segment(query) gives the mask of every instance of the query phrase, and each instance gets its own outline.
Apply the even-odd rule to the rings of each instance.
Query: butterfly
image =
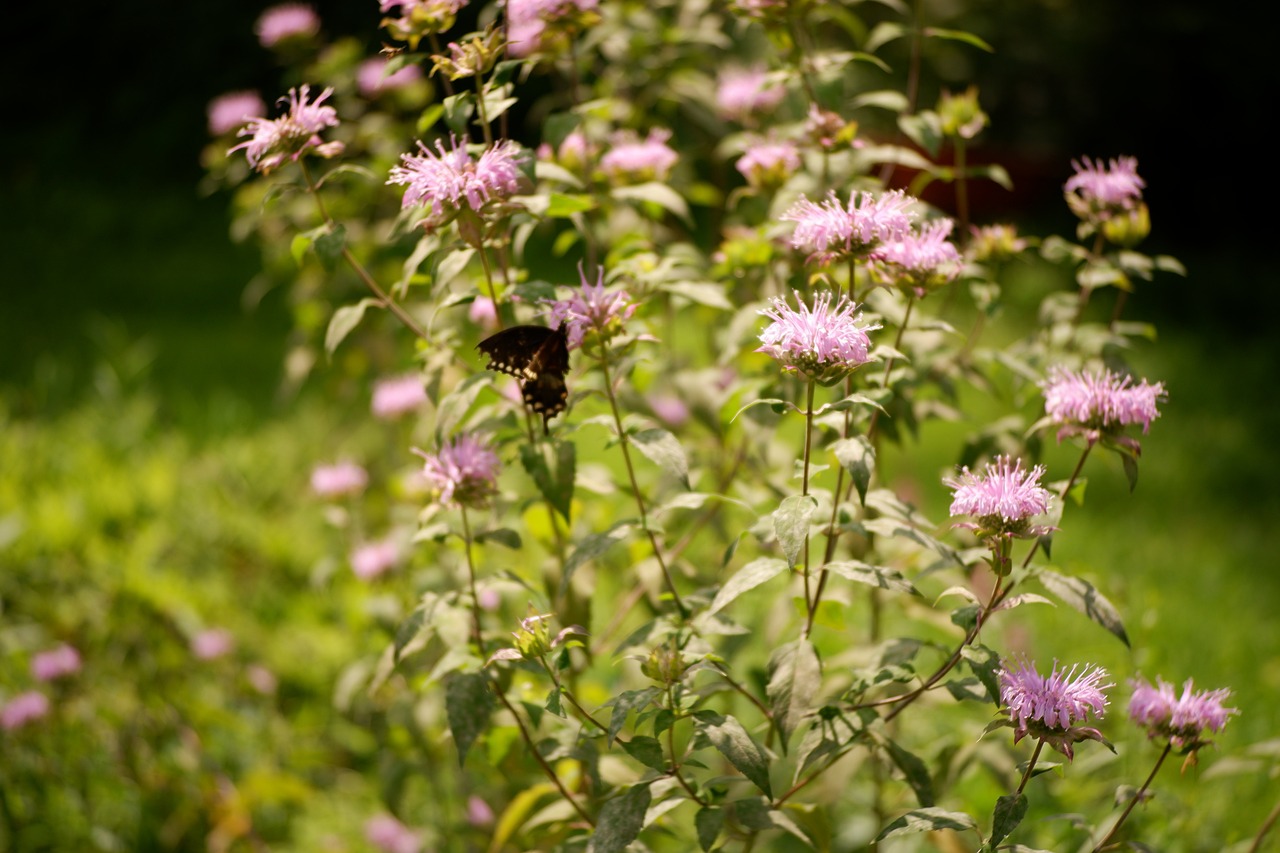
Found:
[[[481,341],[477,346],[489,359],[487,368],[516,377],[520,382],[522,396],[529,409],[543,417],[545,434],[550,419],[566,409],[567,388],[564,378],[569,368],[567,331],[563,323],[554,329],[542,326],[522,325],[507,328]]]

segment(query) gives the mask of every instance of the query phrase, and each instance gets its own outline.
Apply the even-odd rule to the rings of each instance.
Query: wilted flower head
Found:
[[[617,183],[634,183],[666,180],[678,159],[677,153],[666,144],[671,135],[670,131],[663,129],[655,129],[650,131],[647,137],[641,141],[633,132],[621,132],[613,136],[611,149],[602,156],[600,163],[601,168],[610,179]]]
[[[321,497],[329,498],[362,492],[367,484],[368,479],[366,471],[360,466],[352,462],[346,461],[330,465],[321,465],[313,469],[311,476],[311,486],[314,493]]]
[[[207,107],[208,127],[211,135],[218,136],[244,126],[253,116],[259,116],[266,112],[266,106],[262,99],[256,92],[246,90],[226,93],[211,100]]]
[[[842,205],[833,190],[820,205],[803,196],[781,216],[781,220],[797,223],[791,240],[794,247],[808,251],[825,260],[841,255],[872,256],[884,243],[902,239],[910,229],[914,214],[906,209],[916,200],[900,190],[884,193],[878,198],[867,192],[853,192],[847,205]]]
[[[729,118],[743,119],[754,113],[766,111],[776,106],[785,96],[785,90],[781,85],[770,85],[768,71],[762,65],[749,68],[729,68],[720,73],[716,97],[717,105],[722,115]]]
[[[773,320],[758,337],[764,344],[755,351],[766,353],[782,364],[784,370],[796,372],[826,384],[841,378],[869,361],[869,331],[880,328],[878,324],[865,324],[857,305],[843,296],[832,306],[833,295],[829,292],[821,292],[816,295],[812,309],[795,293],[798,309],[793,309],[783,298],[775,297],[770,306],[758,312]]]
[[[1104,668],[1087,665],[1077,674],[1078,665],[1060,672],[1056,663],[1049,676],[1041,676],[1030,662],[1024,659],[1011,666],[1007,660],[997,672],[1001,703],[1007,708],[1015,729],[1015,744],[1028,734],[1044,741],[1069,758],[1073,758],[1073,744],[1084,739],[1104,741],[1097,729],[1077,726],[1091,715],[1100,719],[1108,702],[1103,691],[1114,685],[1104,682],[1108,674]]]
[[[968,251],[974,260],[979,262],[1008,260],[1028,248],[1028,241],[1019,237],[1015,225],[994,224],[983,226],[971,226],[971,239],[968,245]]]
[[[839,144],[845,144],[855,148],[864,147],[864,142],[856,137],[857,121],[847,121],[837,113],[821,108],[814,102],[808,110],[804,127],[805,134],[811,142],[825,149],[833,149]]]
[[[579,348],[590,333],[604,342],[621,332],[624,323],[631,318],[637,307],[625,290],[605,291],[603,266],[597,270],[597,280],[593,285],[579,266],[580,286],[569,299],[550,301],[548,309],[549,325],[553,328],[565,323],[569,349]]]
[[[1072,371],[1059,367],[1050,369],[1048,378],[1040,384],[1044,395],[1046,413],[1053,423],[1062,425],[1057,436],[1059,440],[1071,434],[1082,434],[1094,441],[1104,433],[1117,433],[1128,425],[1140,422],[1146,434],[1152,421],[1159,416],[1157,404],[1165,398],[1166,392],[1162,383],[1148,384],[1144,379],[1135,385],[1131,377],[1114,374],[1109,369],[1102,372]]]
[[[190,641],[192,653],[200,660],[212,660],[224,656],[230,652],[234,646],[234,637],[228,630],[220,628],[213,628],[200,631]]]
[[[379,418],[390,419],[417,409],[428,400],[422,379],[418,374],[412,374],[381,380],[375,383],[371,404],[372,413]]]
[[[1035,536],[1047,532],[1047,528],[1029,526],[1029,519],[1047,512],[1051,493],[1038,484],[1046,469],[1038,465],[1028,471],[1022,468],[1022,461],[1002,456],[987,464],[982,474],[975,474],[965,467],[957,477],[943,481],[955,491],[949,513],[953,516],[972,516],[977,522],[962,524],[985,536]]]
[[[410,829],[393,816],[385,813],[370,818],[365,825],[365,836],[370,843],[385,853],[419,853],[423,843],[420,834]]]
[[[319,33],[320,21],[313,7],[303,3],[284,3],[269,8],[262,13],[255,24],[255,31],[262,46],[270,48],[288,39],[295,38],[311,38]]]
[[[357,88],[365,98],[372,98],[382,93],[396,90],[423,79],[422,71],[419,66],[412,64],[405,65],[390,74],[387,73],[388,61],[382,58],[374,57],[363,61],[357,70]]]
[[[344,149],[341,142],[324,143],[319,134],[322,130],[340,124],[333,106],[321,105],[333,92],[332,87],[326,88],[313,101],[309,101],[311,86],[304,84],[277,101],[283,104],[287,99],[289,108],[286,114],[274,120],[263,117],[251,117],[237,135],[250,137],[247,141],[231,148],[227,154],[244,148],[250,166],[265,174],[288,160],[298,160],[303,154],[312,152],[323,157],[334,157]]]
[[[429,484],[438,494],[438,501],[443,505],[484,506],[495,491],[499,462],[497,455],[486,443],[473,434],[462,434],[444,444],[436,454],[429,454],[417,448],[412,451],[424,459],[424,474]]]
[[[507,19],[507,38],[510,53],[514,56],[525,57],[537,51],[547,51],[556,45],[556,37],[570,34],[582,24],[589,23],[590,19],[584,20],[583,14],[597,9],[598,0],[508,0],[506,9]]]
[[[82,664],[81,658],[77,650],[68,644],[62,644],[56,647],[37,654],[31,659],[31,673],[37,680],[46,682],[74,674],[80,671]]]
[[[517,143],[505,139],[488,148],[475,160],[467,153],[466,145],[455,139],[451,139],[452,147],[447,149],[442,140],[436,140],[436,153],[418,142],[420,154],[402,154],[402,166],[393,167],[387,184],[406,185],[401,207],[424,205],[430,206],[429,223],[440,224],[465,206],[479,213],[488,202],[505,200],[519,189],[521,150]]]
[[[0,727],[7,731],[12,731],[47,715],[50,709],[49,699],[42,693],[38,691],[29,691],[16,695],[0,707]]]
[[[763,141],[751,145],[736,164],[736,168],[747,180],[751,186],[759,188],[775,188],[781,185],[800,168],[801,160],[797,147],[789,141]]]
[[[378,541],[365,543],[355,549],[350,556],[353,573],[361,580],[370,580],[386,572],[397,564],[400,558],[400,549],[398,543],[390,538]]]
[[[1193,682],[1189,678],[1184,684],[1181,696],[1176,695],[1173,686],[1158,677],[1154,687],[1140,677],[1132,681],[1134,689],[1129,708],[1130,717],[1134,722],[1147,728],[1152,739],[1169,739],[1177,748],[1190,752],[1208,745],[1209,741],[1201,739],[1204,732],[1219,732],[1224,728],[1230,716],[1239,713],[1238,709],[1223,706],[1232,693],[1229,689],[1193,692]]]
[[[876,253],[878,259],[888,266],[888,272],[900,286],[913,289],[918,295],[952,281],[959,273],[962,267],[959,250],[947,239],[953,227],[953,220],[939,219],[924,224],[917,230],[910,230],[897,239],[884,242]]]

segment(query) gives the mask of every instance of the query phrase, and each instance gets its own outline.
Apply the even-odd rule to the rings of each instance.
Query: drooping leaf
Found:
[[[673,434],[663,429],[653,428],[636,432],[630,437],[639,451],[669,474],[679,480],[685,488],[689,488],[688,475],[688,464],[683,448]]]
[[[883,589],[919,596],[918,590],[896,570],[885,567],[875,566],[859,561],[836,561],[825,564],[824,569],[852,581]]]
[[[332,271],[341,259],[345,245],[346,229],[341,225],[337,225],[324,230],[316,236],[314,243],[315,252],[323,267],[328,271]]]
[[[999,694],[999,687],[996,672],[1000,666],[999,656],[991,649],[980,644],[973,644],[962,649],[961,653],[969,668],[986,689],[991,700],[995,701]]]
[[[648,782],[632,785],[625,793],[606,802],[597,819],[595,830],[587,847],[587,853],[621,853],[640,833],[652,797]]]
[[[624,692],[606,704],[613,708],[609,724],[607,736],[607,745],[611,745],[624,725],[629,712],[643,710],[661,694],[660,688],[650,687]]]
[[[899,835],[944,830],[964,831],[976,828],[977,822],[966,813],[954,812],[935,807],[929,807],[910,811],[891,822],[879,833],[875,840],[880,841]]]
[[[624,539],[632,525],[630,519],[615,523],[608,531],[588,536],[581,541],[566,561],[559,588],[561,596],[567,591],[574,572],[581,566],[603,554],[616,543]]]
[[[1024,793],[1017,793],[999,797],[993,812],[993,826],[991,835],[986,844],[993,849],[1016,828],[1026,815],[1030,803]]]
[[[709,609],[711,613],[718,612],[742,594],[770,580],[788,569],[787,563],[782,559],[763,557],[752,561],[743,567],[729,579],[716,595]]]
[[[661,744],[656,738],[645,736],[635,736],[621,744],[629,755],[648,767],[664,773],[667,769]]]
[[[786,644],[775,651],[769,662],[766,693],[771,703],[774,720],[782,735],[782,745],[784,752],[792,734],[810,710],[821,681],[821,666],[815,649],[809,639],[801,639]]]
[[[713,711],[701,711],[696,714],[698,728],[721,754],[750,781],[768,796],[772,797],[769,775],[769,756],[763,747],[755,741],[736,718],[719,714]]]
[[[1040,581],[1050,593],[1103,627],[1122,641],[1127,646],[1131,645],[1118,611],[1111,602],[1089,583],[1083,579],[1063,575],[1048,569],[1042,569],[1037,576]]]
[[[784,499],[772,515],[774,529],[787,560],[788,566],[794,568],[799,562],[808,533],[810,521],[817,506],[816,498],[809,495],[792,495]]]
[[[356,328],[361,321],[365,312],[369,307],[382,305],[379,300],[372,298],[365,298],[354,304],[341,307],[336,310],[330,320],[325,335],[325,352],[330,356],[347,336]]]
[[[475,533],[476,542],[492,542],[513,550],[520,550],[522,543],[521,537],[517,531],[505,527]]]
[[[469,748],[479,735],[488,727],[494,701],[487,676],[481,673],[454,673],[447,678],[445,686],[445,697],[447,718],[459,755],[459,765],[463,764]]]
[[[576,473],[576,444],[562,439],[556,439],[549,442],[542,442],[538,445],[522,444],[520,450],[522,466],[530,476],[541,493],[560,516],[568,522],[573,498]]]
[[[724,811],[718,808],[702,807],[695,816],[695,825],[700,847],[706,853],[712,849],[724,823]]]
[[[875,448],[865,436],[858,436],[837,441],[832,448],[840,464],[849,474],[861,501],[865,504],[867,490],[875,470],[876,460]]]
[[[731,802],[738,822],[748,828],[756,830],[781,829],[796,837],[809,846],[813,846],[812,842],[790,816],[780,809],[772,809],[766,801],[759,797],[751,797]]]

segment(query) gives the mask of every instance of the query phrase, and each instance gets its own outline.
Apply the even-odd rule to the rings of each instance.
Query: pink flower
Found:
[[[330,465],[316,466],[311,475],[311,488],[316,495],[327,498],[359,493],[366,487],[368,479],[366,471],[360,466],[352,462],[346,461]]]
[[[799,152],[795,145],[787,140],[779,142],[762,142],[751,145],[736,164],[736,168],[748,181],[754,187],[779,187],[800,168],[801,160]]]
[[[1007,708],[1015,729],[1015,744],[1029,733],[1048,743],[1069,758],[1073,758],[1072,744],[1084,739],[1102,740],[1101,734],[1095,729],[1076,726],[1092,715],[1101,719],[1108,701],[1103,691],[1114,685],[1104,682],[1108,675],[1105,669],[1086,665],[1077,677],[1077,665],[1066,671],[1058,671],[1056,663],[1048,677],[1041,676],[1025,658],[1012,667],[1006,661],[997,672],[1000,689],[1000,701]]]
[[[583,12],[594,10],[598,5],[598,0],[508,0],[506,9],[507,19],[507,38],[511,54],[518,57],[525,57],[547,46],[545,35],[549,25],[553,25],[565,18],[572,18]]]
[[[1230,716],[1240,713],[1238,709],[1223,706],[1232,692],[1228,689],[1193,692],[1193,681],[1189,678],[1184,684],[1181,696],[1176,695],[1173,686],[1158,678],[1154,687],[1140,677],[1132,682],[1134,689],[1129,708],[1130,717],[1134,722],[1147,728],[1151,739],[1169,739],[1177,748],[1192,752],[1209,744],[1201,738],[1205,731],[1218,732],[1224,728]]]
[[[877,325],[865,324],[856,304],[841,296],[833,309],[831,292],[820,292],[815,298],[812,310],[795,294],[799,310],[793,309],[784,299],[775,297],[769,307],[758,312],[773,320],[758,337],[764,344],[755,351],[766,353],[781,363],[786,371],[797,372],[821,382],[835,381],[869,361],[870,331],[881,327]]]
[[[419,853],[423,844],[420,835],[407,827],[392,815],[383,813],[370,818],[365,825],[365,836],[370,843],[386,853]]]
[[[497,309],[491,297],[477,296],[472,302],[468,312],[469,319],[482,329],[488,330],[497,329]]]
[[[494,812],[486,802],[478,796],[473,795],[468,798],[467,805],[467,816],[469,825],[479,828],[486,827],[493,824],[495,817]]]
[[[769,85],[768,73],[761,65],[750,68],[727,69],[721,73],[716,94],[717,106],[724,117],[742,119],[753,113],[766,111],[776,106],[785,96],[785,88],[777,85]]]
[[[588,334],[592,333],[606,340],[619,333],[624,323],[631,318],[637,308],[625,290],[606,291],[604,285],[604,269],[599,267],[596,284],[590,284],[580,266],[580,287],[569,299],[550,302],[548,311],[549,325],[553,328],[566,323],[568,345],[571,350],[580,347]]]
[[[1094,209],[1128,210],[1134,207],[1141,199],[1145,182],[1137,175],[1137,158],[1127,156],[1112,159],[1108,168],[1100,160],[1096,162],[1087,157],[1071,162],[1076,173],[1064,184],[1064,192]]]
[[[82,664],[81,657],[76,649],[66,644],[62,644],[54,648],[37,654],[33,658],[31,664],[31,672],[38,681],[46,682],[74,674],[80,671]]]
[[[825,260],[841,254],[869,256],[884,243],[904,239],[915,215],[906,209],[916,200],[899,190],[885,193],[878,198],[866,192],[853,192],[847,205],[842,205],[833,191],[822,204],[816,204],[803,196],[779,218],[783,221],[796,222],[791,244],[796,248],[806,250]]]
[[[400,548],[395,541],[388,539],[363,544],[352,553],[350,558],[353,571],[359,579],[368,581],[384,573],[396,565],[400,558]]]
[[[939,219],[924,224],[919,229],[906,232],[898,239],[884,242],[876,252],[877,259],[891,267],[890,274],[896,274],[900,285],[915,288],[918,292],[937,287],[954,279],[962,269],[959,250],[947,238],[953,227],[953,221],[949,219]]]
[[[1129,424],[1141,423],[1145,434],[1153,420],[1159,416],[1157,404],[1167,396],[1163,383],[1148,384],[1145,379],[1134,385],[1131,377],[1114,374],[1108,369],[1101,373],[1081,371],[1073,372],[1061,367],[1050,368],[1048,379],[1040,384],[1044,394],[1046,413],[1052,422],[1063,426],[1058,435],[1059,441],[1068,434],[1081,433],[1095,440],[1104,432],[1116,433]]]
[[[438,494],[439,502],[444,505],[483,506],[495,491],[499,462],[497,454],[475,435],[463,434],[444,444],[436,454],[428,454],[415,447],[412,451],[424,459],[424,474],[429,484]]]
[[[250,139],[228,150],[228,154],[243,148],[250,166],[265,174],[288,160],[298,160],[304,153],[313,152],[322,157],[334,157],[344,149],[341,142],[324,143],[319,134],[322,130],[340,124],[333,107],[320,105],[333,93],[332,87],[326,89],[313,101],[309,101],[310,85],[304,84],[286,95],[290,108],[285,115],[273,120],[262,117],[249,118],[246,125],[236,135]],[[278,103],[282,103],[287,99],[282,97]]]
[[[965,466],[958,477],[943,482],[954,490],[950,516],[974,516],[978,523],[961,525],[977,529],[982,533],[1017,536],[1024,535],[1040,535],[1049,529],[1028,526],[1029,518],[1047,513],[1051,493],[1038,484],[1046,469],[1039,464],[1029,471],[1023,470],[1021,459],[1013,460],[1005,455],[988,464],[981,476],[973,473]]]
[[[677,427],[684,424],[689,418],[690,414],[689,409],[682,399],[672,394],[654,394],[647,398],[648,403],[656,416],[669,426]]]
[[[388,64],[386,60],[374,57],[366,60],[357,68],[357,85],[361,94],[367,98],[373,98],[380,94],[402,88],[422,79],[422,71],[418,65],[404,65],[390,75],[386,73]]]
[[[196,657],[201,660],[212,660],[227,655],[234,648],[234,638],[230,632],[221,628],[213,628],[200,631],[191,640],[191,650]]]
[[[253,117],[262,115],[267,109],[261,97],[255,92],[246,90],[226,93],[211,100],[207,107],[208,127],[211,135],[218,136],[241,127]]]
[[[478,212],[489,202],[505,200],[519,189],[521,177],[520,164],[523,155],[519,146],[510,140],[503,140],[488,148],[475,160],[468,154],[466,145],[451,139],[452,148],[446,149],[442,140],[436,140],[436,154],[419,141],[420,154],[404,154],[401,158],[403,164],[392,169],[387,183],[407,186],[401,204],[405,208],[421,205],[430,206],[430,220],[437,225],[464,206]]]
[[[671,135],[670,131],[663,129],[653,129],[644,140],[638,139],[634,133],[624,132],[615,135],[612,140],[612,148],[601,157],[600,166],[607,176],[616,183],[634,183],[666,180],[678,160],[677,153],[666,144]]]
[[[246,668],[246,678],[255,691],[263,695],[272,695],[277,691],[278,681],[273,672],[264,666],[255,664]]]
[[[371,406],[372,413],[378,418],[391,419],[415,410],[428,400],[421,376],[415,374],[379,380],[375,385],[372,397]]]
[[[43,718],[50,712],[50,702],[44,694],[37,691],[29,691],[16,695],[0,708],[0,728],[11,731],[21,727],[30,722]]]
[[[294,37],[303,38],[313,37],[319,33],[320,21],[312,6],[301,3],[285,3],[268,8],[262,13],[255,25],[255,31],[263,47],[270,48],[283,41]]]

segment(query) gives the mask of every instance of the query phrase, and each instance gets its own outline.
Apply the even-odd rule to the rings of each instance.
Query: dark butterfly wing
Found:
[[[564,378],[569,368],[569,360],[566,327],[562,324],[555,329],[529,325],[512,327],[499,332],[476,345],[489,359],[488,368],[517,377],[521,383],[522,395],[526,405],[534,412],[543,416],[545,430],[550,419],[566,409],[567,389]]]
[[[521,386],[522,395],[526,404],[533,412],[542,416],[544,423],[544,431],[548,430],[548,421],[566,409],[567,387],[563,377],[553,373],[543,373],[535,379],[523,382]]]

